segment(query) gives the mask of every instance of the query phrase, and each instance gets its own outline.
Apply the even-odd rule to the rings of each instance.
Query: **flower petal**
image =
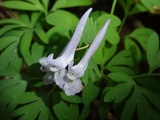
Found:
[[[107,20],[105,24],[100,30],[95,38],[93,42],[89,48],[86,53],[77,65],[73,66],[72,64],[69,65],[68,70],[69,71],[73,73],[71,74],[75,73],[73,74],[77,77],[75,78],[79,78],[83,76],[86,69],[88,65],[88,63],[90,59],[95,52],[99,46],[104,37],[104,36],[109,25],[111,20],[109,20],[111,19]]]
[[[66,71],[67,70],[63,69],[61,70],[57,72],[56,72],[54,80],[55,80],[56,85],[60,87],[62,89],[64,85],[65,84],[67,79],[65,79],[66,77],[65,78],[66,72]]]
[[[48,72],[44,75],[43,80],[43,81],[45,85],[52,84],[54,81],[54,73],[50,72]]]
[[[76,79],[76,80],[69,82],[65,84],[63,90],[64,90],[66,95],[68,96],[75,95],[75,94],[80,92],[82,89],[82,83],[80,79]]]

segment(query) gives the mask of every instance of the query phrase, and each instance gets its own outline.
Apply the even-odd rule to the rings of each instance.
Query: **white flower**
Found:
[[[44,75],[43,80],[43,81],[45,85],[52,84],[54,82],[54,78],[55,74],[52,72],[48,72]]]
[[[90,47],[86,53],[83,57],[78,64],[73,66],[74,63],[73,62],[75,52],[81,37],[87,20],[89,15],[92,10],[92,8],[91,8],[87,10],[87,11],[82,17],[79,22],[73,35],[70,41],[66,46],[59,56],[55,59],[53,59],[54,54],[50,54],[48,57],[44,57],[39,60],[39,63],[42,65],[41,70],[48,73],[43,77],[45,86],[46,85],[48,84],[52,84],[54,82],[62,89],[64,90],[66,95],[68,96],[73,95],[81,91],[82,87],[82,83],[80,79],[83,76],[86,69],[88,65],[88,63],[90,59],[95,52],[99,46],[105,34],[109,24],[110,24],[110,19],[108,20],[98,33]],[[67,66],[68,64],[68,71],[65,69]]]
[[[65,81],[63,88],[63,89],[68,96],[73,95],[81,91],[82,87],[82,84],[80,79],[78,78],[81,78],[83,76],[86,69],[88,65],[88,63],[90,59],[95,52],[99,46],[101,42],[102,41],[107,29],[109,24],[110,24],[110,18],[101,29],[98,33],[90,47],[86,53],[77,65],[73,66],[73,62],[72,62],[69,64],[67,74],[65,74],[64,78],[63,76],[63,81]]]
[[[90,59],[95,52],[99,46],[101,42],[102,41],[108,27],[108,24],[109,26],[111,20],[109,18],[105,24],[100,30],[95,38],[93,42],[86,53],[77,65],[73,66],[73,62],[69,64],[68,70],[70,74],[76,78],[79,78],[83,76],[86,69],[88,65],[88,63]]]
[[[59,75],[55,78],[55,82],[60,88],[64,90],[66,95],[69,96],[73,95],[80,92],[82,88],[82,83],[80,79],[72,80],[72,78],[68,77],[67,74],[67,70],[63,69],[61,71],[60,69]]]
[[[56,68],[54,68],[54,67],[51,63],[51,62],[53,58],[53,54],[51,54],[47,57],[44,57],[39,60],[39,63],[42,65],[40,69],[45,72],[54,71],[52,72],[57,71]]]
[[[92,10],[92,8],[91,8],[87,10],[80,20],[70,41],[69,42],[59,56],[55,59],[53,59],[54,54],[50,54],[48,57],[44,57],[39,60],[39,63],[42,65],[41,70],[48,73],[44,76],[44,82],[45,84],[49,84],[53,83],[56,77],[59,76],[61,78],[62,74],[63,76],[65,72],[64,68],[72,61],[73,61],[74,55],[79,42],[86,23],[90,13]],[[56,82],[56,83],[61,89],[63,85],[63,81],[61,80],[57,81]],[[53,72],[53,74],[50,73]]]

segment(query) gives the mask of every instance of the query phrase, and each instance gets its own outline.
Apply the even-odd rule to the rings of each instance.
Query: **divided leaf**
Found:
[[[66,28],[67,29],[72,29],[74,26],[75,28],[78,22],[78,18],[76,16],[69,12],[62,10],[56,10],[56,11],[49,14],[46,18],[47,23],[53,25],[58,26],[62,26]]]
[[[149,72],[153,72],[155,70],[160,67],[160,56],[159,43],[159,39],[158,34],[154,33],[152,33],[148,39],[146,50],[148,65],[149,63]]]
[[[14,55],[18,52],[17,51],[18,42],[16,42],[18,41],[14,42],[5,49],[2,53],[0,57],[0,71],[6,69],[12,61],[14,59]],[[20,64],[19,64],[20,66],[22,65]]]
[[[96,98],[99,92],[100,87],[99,89],[98,86],[95,84],[97,83],[90,80],[86,86],[85,86],[83,91],[82,94],[82,101],[85,106],[89,106],[92,101]]]
[[[115,73],[109,73],[108,76],[114,81],[120,83],[132,83],[133,81],[133,79],[127,74],[119,72]]]
[[[24,1],[4,1],[3,3],[2,1],[2,6],[5,7],[13,9],[22,10],[37,11],[37,10],[42,11],[43,11],[43,9],[41,5],[39,4],[32,4],[33,2],[32,3]]]
[[[121,51],[113,57],[105,67],[107,70],[114,72],[119,72],[119,71],[132,75],[134,74],[133,70],[129,68],[133,66],[133,62],[132,55],[130,50],[124,50],[122,51]]]
[[[33,92],[29,92],[23,95],[21,100],[19,104],[21,104],[21,107],[18,108],[13,111],[12,116],[15,117],[21,117],[18,119],[23,120],[33,120],[37,118],[39,120],[45,120],[49,119],[49,110],[45,103],[44,103],[43,99],[39,97]]]
[[[68,96],[63,92],[60,93],[62,99],[69,102],[74,103],[81,103],[82,101],[80,97],[76,95],[72,96]]]
[[[136,29],[128,35],[125,37],[128,38],[129,36],[129,39],[132,39],[137,41],[143,49],[144,50],[146,50],[146,46],[148,38],[154,31],[152,29],[146,28],[138,28]]]
[[[21,80],[9,79],[7,80],[1,80],[0,83],[1,87],[0,85],[0,104],[1,102],[0,107],[0,114],[3,116],[1,116],[4,120],[6,116],[4,116],[8,114],[9,116],[11,113],[15,108],[19,102],[21,98],[25,92],[26,86],[27,86],[27,82]]]
[[[20,51],[24,59],[27,64],[27,65],[31,65],[32,64],[31,57],[30,48],[33,34],[33,31],[26,31],[22,37],[21,39],[20,46]]]
[[[121,120],[131,120],[133,115],[134,115],[135,112],[137,107],[137,98],[135,90],[130,97],[129,97],[124,106],[121,116]]]
[[[127,83],[123,83],[119,84],[113,87],[110,87],[108,91],[105,93],[105,97],[104,100],[105,102],[109,102],[114,101],[114,103],[118,103],[124,100],[130,93],[133,87],[133,84]]]
[[[67,8],[81,6],[88,6],[92,4],[94,2],[91,0],[66,0],[68,1],[62,0],[57,0],[51,10],[52,11],[53,11],[60,8]]]
[[[121,20],[116,16],[108,14],[104,14],[102,15],[99,17],[98,17],[96,21],[98,26],[98,29],[100,29],[108,19],[111,19],[111,22],[109,26],[105,36],[104,39],[107,39],[107,41],[114,45],[117,45],[119,42],[120,38],[118,32],[116,31],[117,27],[121,24]]]

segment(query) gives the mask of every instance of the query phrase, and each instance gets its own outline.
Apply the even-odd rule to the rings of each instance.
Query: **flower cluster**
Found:
[[[73,95],[81,91],[82,87],[82,83],[80,79],[83,76],[86,69],[89,61],[92,56],[97,49],[101,42],[105,34],[109,24],[110,24],[110,19],[108,20],[98,33],[93,42],[86,53],[77,65],[76,64],[75,66],[73,61],[75,52],[81,37],[87,20],[92,10],[92,8],[91,8],[87,10],[80,20],[71,39],[62,52],[56,59],[53,59],[54,54],[50,54],[48,57],[44,57],[39,60],[39,63],[42,65],[41,70],[45,72],[46,72],[45,76],[43,77],[45,86],[46,85],[48,84],[52,84],[54,82],[62,89],[64,90],[66,95],[71,96],[69,95]],[[66,70],[66,68],[68,65],[68,70]]]

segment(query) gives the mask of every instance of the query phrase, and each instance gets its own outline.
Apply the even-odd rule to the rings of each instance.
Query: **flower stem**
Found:
[[[156,76],[160,76],[160,73],[151,73],[149,74],[142,74],[133,76],[132,78],[138,78],[143,77]]]
[[[117,1],[118,0],[114,0],[112,6],[110,14],[113,15]]]
[[[89,44],[87,44],[87,45],[76,49],[76,51],[82,50],[88,48],[89,46]]]

